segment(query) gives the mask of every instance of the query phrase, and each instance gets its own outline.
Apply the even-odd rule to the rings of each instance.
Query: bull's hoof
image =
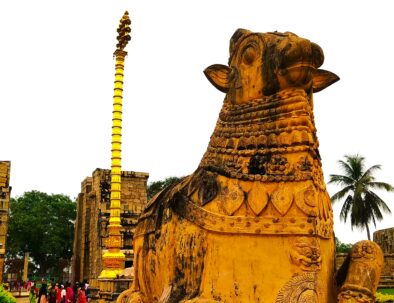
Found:
[[[139,292],[129,289],[121,293],[117,299],[116,303],[146,303],[145,299],[144,301],[144,296]]]

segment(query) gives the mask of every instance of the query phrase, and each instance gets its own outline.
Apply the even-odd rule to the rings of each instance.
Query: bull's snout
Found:
[[[324,60],[324,55],[322,50],[317,44],[313,43],[308,40],[298,38],[299,41],[295,41],[284,39],[281,42],[278,46],[278,51],[281,55],[281,61],[280,68],[291,68],[297,66],[302,66],[314,68],[318,68],[323,64]]]

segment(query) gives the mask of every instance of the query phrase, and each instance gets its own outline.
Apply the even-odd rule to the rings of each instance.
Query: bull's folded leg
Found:
[[[375,301],[374,295],[378,286],[383,262],[383,254],[379,246],[375,243],[371,241],[360,241],[353,246],[350,257],[350,261],[345,281],[340,290],[338,297],[338,303],[371,303]]]

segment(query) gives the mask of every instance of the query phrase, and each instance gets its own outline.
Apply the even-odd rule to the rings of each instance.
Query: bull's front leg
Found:
[[[347,272],[345,281],[340,289],[338,297],[338,303],[373,303],[375,299],[374,295],[377,289],[383,264],[383,254],[379,246],[375,243],[371,241],[359,241],[353,247],[350,256],[350,261]]]

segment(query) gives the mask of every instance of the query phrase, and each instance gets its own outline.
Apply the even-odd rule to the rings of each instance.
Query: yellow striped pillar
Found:
[[[112,131],[111,166],[111,185],[110,208],[110,216],[108,228],[108,237],[106,243],[106,247],[107,251],[103,254],[103,270],[98,278],[116,278],[116,276],[121,274],[124,269],[125,256],[121,251],[122,244],[121,237],[121,220],[120,215],[121,207],[121,153],[122,109],[123,76],[124,74],[124,63],[127,53],[123,50],[130,38],[130,22],[127,11],[122,18],[118,30],[118,42],[116,51],[113,53],[116,59],[113,106]]]

